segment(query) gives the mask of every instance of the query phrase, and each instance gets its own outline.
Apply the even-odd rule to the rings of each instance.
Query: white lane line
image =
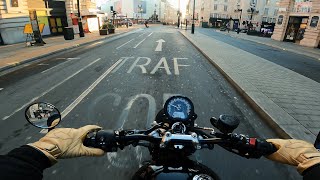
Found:
[[[1,91],[5,88],[0,88],[0,92]]]
[[[146,40],[146,38],[145,38],[137,44],[134,48],[137,48],[142,42]]]
[[[134,37],[133,39],[132,39],[129,41],[116,48],[117,49],[118,49],[129,43],[135,39]]]
[[[57,58],[55,59],[62,60],[67,59],[65,58]]]
[[[55,68],[63,65],[68,62],[72,60],[81,59],[79,58],[67,58],[67,61],[64,62],[52,67],[41,72],[41,73],[45,73]]]
[[[76,72],[59,83],[53,86],[49,89],[38,96],[32,99],[28,102],[10,114],[2,118],[2,120],[6,120],[7,119],[13,115],[26,107],[41,97],[45,95],[54,89],[67,81],[78,74],[85,69],[97,62],[101,60],[101,58],[98,58],[98,59],[94,61],[82,68]]]
[[[95,43],[94,43],[88,46],[92,46],[103,43],[105,41],[100,41]]]
[[[139,37],[140,37],[147,33],[147,32],[144,33],[138,36]]]
[[[61,115],[62,119],[68,115],[85,97],[103,80],[122,60],[123,59],[120,59],[108,69],[93,83],[76,99],[63,111]]]
[[[149,37],[154,33],[152,32],[147,36]]]

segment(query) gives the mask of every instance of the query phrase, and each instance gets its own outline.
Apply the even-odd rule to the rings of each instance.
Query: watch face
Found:
[[[193,105],[191,101],[188,98],[180,96],[174,96],[167,100],[166,104],[165,105],[165,112],[169,119],[179,120],[184,121],[190,119],[192,115],[193,111]]]

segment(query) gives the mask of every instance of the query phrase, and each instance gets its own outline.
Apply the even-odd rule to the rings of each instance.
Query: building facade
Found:
[[[100,22],[99,21],[98,16],[101,12],[97,9],[96,0],[79,0],[80,6],[80,13],[82,20],[84,32],[90,32],[99,30],[99,26]],[[72,25],[75,33],[79,33],[78,20],[78,7],[77,0],[66,0],[66,5],[67,23],[70,28]]]
[[[24,41],[26,37],[23,33],[24,27],[26,23],[29,23],[29,13],[28,9],[27,0],[11,1],[13,0],[0,0],[0,43],[5,44],[11,44]]]
[[[163,7],[163,3],[161,7],[161,5],[160,0],[108,0],[101,2],[100,7],[101,5],[101,11],[108,14],[108,18],[110,19],[112,18],[111,9],[112,6],[113,10],[117,12],[117,17],[133,19],[152,19],[152,16],[157,17],[158,21],[160,18],[159,14],[161,14],[161,8]]]
[[[320,35],[320,27],[319,23],[320,13],[320,0],[279,0],[279,10],[276,22],[275,30],[272,39],[283,41],[288,41],[293,42],[299,44],[303,46],[314,47],[319,47]]]

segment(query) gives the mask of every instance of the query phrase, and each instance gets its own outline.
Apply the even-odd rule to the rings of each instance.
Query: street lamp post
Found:
[[[77,0],[78,12],[78,19],[79,33],[80,38],[81,37],[85,37],[83,29],[82,20],[80,12],[80,5],[79,0]]]
[[[191,30],[191,34],[194,34],[195,28],[194,19],[195,21],[195,0],[194,0],[193,11],[193,17]]]
[[[242,13],[242,9],[240,9],[240,4],[237,4],[237,10],[236,11],[240,12],[239,21],[237,33],[239,34],[241,27],[241,23],[242,25],[241,21]]]
[[[250,13],[251,11],[250,18],[250,25],[249,23],[250,27],[249,30],[251,30],[252,26],[253,13],[255,12],[255,4],[253,1],[250,5]]]

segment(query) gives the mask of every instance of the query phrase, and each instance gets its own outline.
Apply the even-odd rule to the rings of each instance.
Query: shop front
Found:
[[[210,24],[212,24],[212,27],[217,28],[219,28],[224,26],[231,20],[228,18],[215,18],[211,17],[209,20]]]
[[[67,20],[66,15],[65,2],[63,1],[53,1],[33,0],[28,0],[28,6],[30,10],[36,10],[38,22],[40,24],[45,24],[44,29],[42,33],[42,35],[59,35],[63,33],[63,27],[67,27]]]
[[[293,42],[300,45],[310,47],[319,47],[320,35],[320,27],[319,23],[320,13],[320,0],[280,0],[279,5],[279,10],[274,32],[272,36],[272,39],[280,41],[284,41]]]
[[[295,42],[293,43],[298,43],[302,40],[306,29],[308,25],[308,21],[309,17],[308,17],[290,16],[289,19],[286,31],[284,38],[284,41]]]

